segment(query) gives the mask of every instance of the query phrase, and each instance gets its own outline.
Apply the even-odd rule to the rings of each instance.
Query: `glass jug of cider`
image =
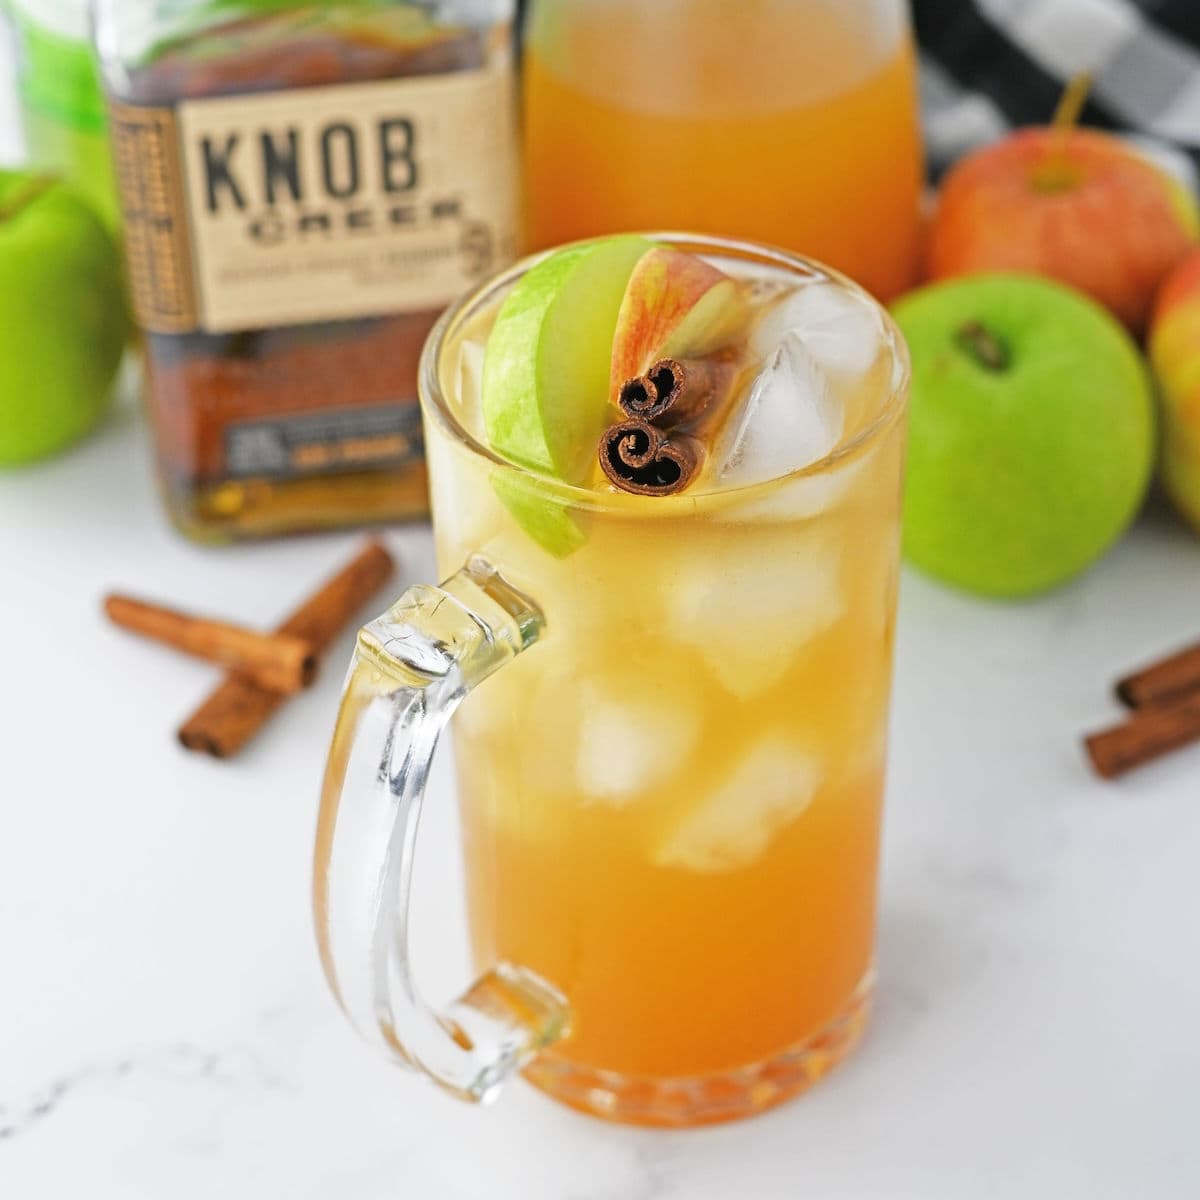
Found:
[[[820,259],[854,278],[884,300],[915,283],[919,249],[919,206],[922,176],[914,55],[906,0],[532,0],[527,15],[524,83],[527,239],[533,249],[588,236],[653,228],[682,228],[770,243]]]

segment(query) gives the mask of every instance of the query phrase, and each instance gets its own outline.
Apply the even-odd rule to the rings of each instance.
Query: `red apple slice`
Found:
[[[624,382],[644,373],[657,359],[700,357],[725,347],[735,340],[748,322],[749,308],[740,283],[698,257],[659,245],[646,252],[637,262],[627,285],[617,319],[613,343],[611,394],[615,396]]]

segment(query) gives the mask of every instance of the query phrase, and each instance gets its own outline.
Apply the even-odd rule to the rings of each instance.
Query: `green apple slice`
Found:
[[[487,342],[483,369],[482,402],[485,430],[492,447],[513,462],[577,486],[587,482],[595,469],[597,444],[612,415],[609,393],[610,356],[617,316],[629,276],[651,243],[639,237],[616,237],[565,248],[536,264],[518,282],[502,306]],[[587,538],[570,507],[544,492],[536,481],[509,471],[496,471],[491,482],[498,497],[524,531],[553,556],[564,558],[579,548]]]
[[[508,469],[497,469],[492,476],[491,483],[496,494],[524,532],[555,558],[567,558],[586,542],[587,536],[577,519],[566,504],[545,494],[538,481]]]
[[[609,390],[611,353],[618,312],[634,266],[652,244],[640,237],[615,237],[568,247],[539,262],[520,279],[502,306],[488,340],[484,364],[482,404],[486,434],[493,448],[515,463],[576,485],[587,482],[595,467],[597,444],[611,416]]]

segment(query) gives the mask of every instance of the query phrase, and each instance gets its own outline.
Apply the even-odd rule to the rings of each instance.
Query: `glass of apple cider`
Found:
[[[702,258],[737,281],[751,317],[729,354],[745,367],[721,428],[709,432],[700,476],[677,495],[627,494],[598,470],[571,484],[509,461],[490,444],[481,395],[487,341],[503,302],[535,260],[520,264],[463,300],[443,318],[425,351],[422,385],[441,587],[417,586],[362,632],[332,748],[317,842],[315,906],[324,967],[344,1009],[371,1040],[464,1098],[485,1100],[515,1070],[560,1100],[601,1117],[648,1124],[691,1125],[748,1116],[805,1089],[848,1053],[862,1033],[869,1003],[898,562],[908,360],[889,315],[842,275],[776,250],[718,239],[662,235],[654,244]],[[447,1010],[434,1012],[423,1003],[409,967],[407,900],[421,792],[439,732],[457,709],[453,727],[472,943],[481,978]]]

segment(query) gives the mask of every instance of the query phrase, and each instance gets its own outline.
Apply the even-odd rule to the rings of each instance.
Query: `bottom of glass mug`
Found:
[[[538,1058],[523,1073],[530,1082],[560,1102],[588,1114],[621,1123],[678,1128],[728,1122],[752,1116],[779,1105],[807,1090],[846,1058],[862,1039],[869,1017],[873,981],[868,977],[833,1021],[820,1032],[763,1061],[720,1074],[670,1079],[628,1076],[548,1058]]]

